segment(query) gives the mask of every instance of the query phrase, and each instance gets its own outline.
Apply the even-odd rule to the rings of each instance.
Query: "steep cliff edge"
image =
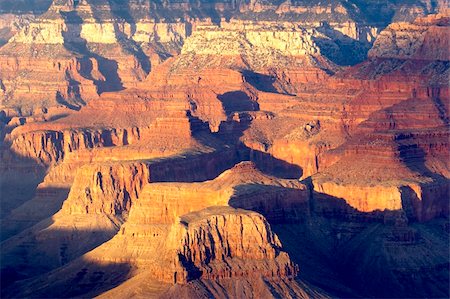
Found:
[[[202,277],[208,279],[242,276],[250,277],[254,275],[260,275],[271,278],[295,277],[297,269],[290,261],[288,255],[281,251],[281,244],[265,219],[256,213],[239,210],[215,208],[210,208],[205,210],[184,215],[180,219],[180,225],[170,232],[169,239],[182,239],[181,244],[176,247],[177,254],[186,272],[181,272],[178,278],[178,272],[174,273],[174,283],[185,282],[190,277],[195,277],[199,270]],[[239,264],[244,261],[242,265]]]
[[[281,281],[287,286],[278,290],[282,294],[290,289],[294,292],[303,292],[298,282],[291,280],[297,273],[297,266],[292,263],[264,217],[258,213],[222,206],[227,204],[236,207],[242,206],[247,209],[260,211],[276,222],[283,223],[306,217],[308,213],[308,196],[306,187],[293,180],[282,180],[262,174],[249,162],[243,162],[228,170],[213,180],[201,183],[148,183],[137,197],[131,193],[126,199],[122,194],[128,194],[134,187],[120,187],[111,185],[108,173],[94,175],[95,186],[85,188],[85,192],[81,194],[76,190],[83,189],[76,178],[68,199],[59,213],[55,215],[53,227],[61,229],[63,225],[76,225],[78,230],[98,229],[99,220],[117,222],[126,221],[112,239],[82,257],[91,265],[86,267],[94,269],[97,264],[131,264],[135,269],[131,277],[144,276],[151,280],[159,280],[171,284],[185,284],[192,280],[215,281],[229,288],[227,280],[239,278],[263,292],[268,289],[256,282],[262,277],[276,284]],[[66,282],[60,281],[43,292],[49,294]],[[66,266],[73,271],[80,266],[80,261],[74,260]],[[116,185],[123,181],[116,175],[111,175]],[[114,195],[105,196],[109,190],[116,190]],[[108,198],[118,198],[113,202],[104,202]],[[177,293],[186,291],[184,287],[179,290],[170,290]],[[111,272],[105,272],[105,279],[110,276]],[[45,240],[41,231],[39,240]],[[289,220],[281,215],[291,215]],[[137,184],[142,184],[142,179],[138,179]],[[91,226],[96,218],[98,223]],[[150,176],[153,169],[150,163]],[[211,201],[204,202],[205,197]],[[122,172],[119,167],[115,171]]]
[[[431,60],[449,61],[450,57],[448,46],[450,41],[448,36],[449,30],[448,28],[449,18],[447,14],[438,14],[416,19],[413,23],[395,23],[388,26],[379,36],[369,53],[369,57],[373,58],[378,57],[404,59]]]
[[[50,279],[54,282],[36,292],[33,296],[47,295],[59,293],[59,296],[78,296],[77,289],[64,289],[72,280],[72,275],[78,271],[84,271],[83,279],[90,279],[102,265],[111,265],[109,270],[105,267],[96,287],[83,289],[97,295],[95,290],[105,288],[102,283],[112,282],[115,275],[113,271],[128,261],[132,261],[134,266],[131,272],[128,284],[132,284],[136,279],[144,277],[151,283],[156,279],[164,281],[156,293],[160,295],[166,292],[175,296],[188,292],[195,291],[196,282],[206,283],[205,289],[210,288],[209,284],[221,285],[230,292],[237,292],[237,297],[243,291],[233,290],[233,280],[238,279],[250,287],[254,288],[256,293],[271,294],[270,287],[257,281],[263,280],[270,284],[277,285],[276,294],[296,294],[303,297],[310,293],[320,294],[321,292],[313,291],[300,282],[290,280],[298,271],[297,266],[291,262],[287,253],[283,251],[279,240],[273,232],[264,217],[257,213],[228,207],[212,207],[207,209],[184,215],[172,225],[159,225],[138,234],[130,230],[130,226],[124,229],[110,241],[48,276],[29,281],[21,293],[14,293],[13,287],[11,295],[31,295],[25,289],[30,289]],[[131,239],[139,237],[148,244],[139,251],[125,245]],[[156,292],[149,290],[137,292],[141,296],[147,296]],[[119,248],[125,248],[127,255],[119,254]],[[121,293],[120,288],[113,290],[109,294]]]
[[[376,70],[372,75],[383,81],[387,78],[395,80],[399,83],[398,89],[408,88],[409,92],[402,101],[396,99],[393,105],[374,112],[364,121],[358,124],[348,140],[335,150],[325,153],[319,159],[325,168],[312,178],[318,191],[346,200],[353,207],[361,211],[390,210],[404,209],[409,218],[424,221],[443,215],[448,215],[448,204],[445,200],[448,196],[449,173],[447,159],[449,151],[448,139],[449,89],[447,77],[449,70],[448,66],[449,58],[447,49],[449,28],[447,15],[437,15],[418,19],[412,24],[393,24],[380,34],[371,52],[369,61],[354,68],[359,72],[365,68],[365,79],[371,73],[366,70]],[[349,70],[345,77],[355,70]],[[389,63],[393,68],[388,68]]]
[[[148,1],[129,1],[122,3],[111,1],[70,1],[66,0],[49,3],[3,2],[0,12],[43,12],[41,7],[48,7],[47,11],[31,22],[26,22],[16,29],[8,25],[4,31],[4,41],[10,40],[0,51],[2,106],[21,110],[20,115],[29,115],[37,108],[47,108],[59,105],[77,108],[105,91],[115,91],[133,86],[146,77],[153,67],[180,51],[185,39],[205,24],[219,26],[225,29],[235,24],[270,23],[283,22],[284,26],[295,23],[299,26],[315,30],[313,39],[322,50],[324,55],[341,64],[353,64],[364,59],[365,53],[381,28],[389,22],[389,17],[398,14],[406,21],[418,16],[441,11],[445,5],[439,1],[434,7],[428,4],[390,3],[386,14],[374,15],[373,11],[380,8],[377,2],[369,3],[367,7],[358,2],[351,5],[338,1],[302,3],[294,1],[255,1],[247,2],[243,1],[204,3],[195,3],[191,1],[155,3]],[[52,76],[44,75],[48,67],[52,69]],[[349,51],[353,53],[349,59],[345,54]]]
[[[378,1],[351,4],[338,2],[260,1],[203,2],[189,1],[56,1],[47,12],[22,28],[0,49],[0,91],[5,95],[0,114],[0,172],[2,186],[9,185],[6,195],[2,191],[2,297],[126,297],[315,297],[327,296],[310,283],[337,297],[429,296],[444,297],[448,294],[448,249],[449,59],[446,49],[449,27],[446,12],[407,22],[410,17],[442,9],[442,3],[390,3],[381,19],[373,15]],[[364,62],[347,68],[333,58],[353,55],[350,47],[360,60],[375,37],[375,45]],[[402,20],[377,33],[391,17]]]
[[[120,15],[110,4],[105,3],[109,16],[97,16],[96,8],[83,1],[77,5],[55,1],[50,7],[48,11],[35,20],[24,26],[0,51],[0,57],[3,106],[10,108],[20,108],[19,115],[27,116],[37,108],[46,108],[61,105],[76,109],[105,91],[116,91],[133,85],[137,81],[144,79],[150,71],[152,64],[156,65],[166,57],[174,53],[185,36],[187,29],[185,23],[155,23],[155,21],[147,20],[137,23]],[[47,75],[49,68],[53,70],[51,78]]]

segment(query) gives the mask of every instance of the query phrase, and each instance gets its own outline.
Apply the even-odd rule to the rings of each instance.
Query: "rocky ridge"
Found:
[[[34,113],[36,109],[46,109],[60,105],[76,109],[105,91],[114,91],[132,86],[146,77],[152,68],[180,51],[186,38],[197,31],[197,27],[215,25],[232,35],[236,33],[235,26],[248,29],[255,20],[266,22],[292,24],[293,19],[299,19],[295,23],[304,28],[295,30],[292,34],[297,35],[305,30],[315,32],[309,37],[305,37],[308,46],[298,48],[299,53],[318,52],[318,46],[324,55],[340,64],[352,64],[365,58],[364,54],[374,40],[384,20],[372,21],[356,3],[352,6],[332,0],[329,4],[288,2],[232,1],[198,5],[189,1],[156,3],[145,1],[130,1],[124,4],[113,1],[65,1],[48,2],[48,10],[32,21],[19,26],[6,24],[4,37],[10,41],[0,50],[1,71],[2,106],[10,109],[10,116],[26,116]],[[388,10],[408,15],[408,21],[414,16],[443,10],[446,4],[440,2],[433,8],[427,4],[410,7],[394,4]],[[4,11],[34,11],[33,7],[19,1],[15,4],[5,3]],[[354,62],[343,54],[353,50]],[[49,67],[53,77],[43,75]],[[33,97],[23,101],[32,91]],[[262,32],[253,37],[260,40]],[[19,29],[18,33],[10,39],[11,34]],[[51,91],[49,96],[41,90]],[[44,3],[36,6],[45,7]]]
[[[391,24],[379,37],[365,62],[343,69],[326,57],[316,37],[326,37],[318,28],[283,23],[276,27],[274,21],[246,22],[197,23],[177,55],[152,68],[148,76],[134,77],[120,90],[99,89],[103,74],[99,63],[88,76],[82,69],[83,62],[94,64],[103,58],[79,50],[85,39],[88,50],[92,43],[83,32],[99,28],[93,18],[95,5],[85,0],[71,6],[57,0],[43,17],[43,32],[61,26],[62,45],[56,29],[52,46],[73,62],[61,65],[61,72],[71,85],[75,77],[91,86],[93,97],[86,103],[65,101],[65,107],[42,107],[24,113],[8,106],[2,112],[2,172],[11,176],[10,189],[14,179],[34,191],[24,195],[21,203],[4,212],[1,226],[6,228],[2,249],[2,271],[8,275],[2,297],[37,296],[122,296],[138,285],[135,295],[143,297],[154,296],[242,297],[250,292],[255,296],[327,297],[324,291],[344,297],[394,295],[400,297],[413,296],[413,291],[424,296],[445,296],[448,258],[444,256],[448,234],[448,95],[448,55],[435,49],[447,42],[448,23],[445,14],[419,19],[412,23]],[[22,31],[0,50],[8,49],[14,43],[28,44],[29,36]],[[106,27],[100,44],[118,47],[109,30],[118,26]],[[274,6],[254,2],[247,9],[260,12],[272,10]],[[86,29],[64,30],[75,24],[74,10]],[[96,17],[115,19],[110,13],[124,8],[95,12]],[[30,44],[34,47],[50,36],[38,33]],[[417,263],[429,248],[431,257]],[[278,11],[292,11],[287,4]],[[409,272],[416,273],[418,278],[408,278]],[[376,256],[377,265],[367,262]],[[66,44],[66,32],[73,43]],[[19,71],[11,65],[7,72]],[[118,30],[125,34],[126,24]],[[73,51],[81,55],[73,60]],[[285,62],[291,68],[279,68]],[[224,44],[215,41],[226,38]]]

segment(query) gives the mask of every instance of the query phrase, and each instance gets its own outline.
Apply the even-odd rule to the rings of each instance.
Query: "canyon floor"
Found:
[[[0,273],[2,298],[446,298],[450,297],[449,144],[450,12],[447,1],[317,1],[239,0],[227,1],[71,0],[0,1]]]

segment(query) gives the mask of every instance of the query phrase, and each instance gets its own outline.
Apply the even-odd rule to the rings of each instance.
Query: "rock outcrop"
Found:
[[[353,49],[353,45],[365,53],[376,37],[379,26],[387,22],[382,13],[380,19],[370,14],[366,15],[358,5],[350,6],[334,0],[325,5],[315,3],[307,4],[289,1],[281,3],[277,1],[236,2],[193,3],[189,1],[156,3],[149,1],[130,1],[126,3],[81,1],[70,1],[64,0],[30,5],[20,1],[16,3],[4,2],[3,12],[41,12],[42,7],[48,7],[47,11],[34,20],[16,22],[19,26],[10,26],[6,20],[3,42],[9,41],[0,51],[2,105],[9,108],[20,108],[20,116],[30,115],[37,108],[46,108],[62,105],[72,108],[78,108],[105,91],[114,91],[133,86],[144,79],[153,67],[180,51],[185,39],[193,33],[194,39],[198,30],[204,39],[232,37],[239,34],[236,30],[251,30],[253,19],[263,20],[262,24],[275,26],[279,25],[273,20],[283,19],[283,26],[291,27],[295,25],[310,29],[308,34],[304,35],[305,29],[295,30],[287,28],[272,36],[270,30],[248,33],[241,41],[242,46],[256,44],[268,38],[273,40],[274,49],[287,49],[284,39],[301,42],[287,48],[293,53],[318,53],[320,47],[327,57],[341,64],[360,62],[365,57],[356,51],[354,61],[345,57],[344,53]],[[414,16],[441,11],[445,4],[439,2],[437,6],[394,3],[387,9],[389,14],[399,13],[409,20]],[[209,33],[209,37],[203,32],[204,25],[215,27],[219,23],[219,31]],[[366,11],[378,10],[377,4],[370,3]],[[255,57],[253,63],[261,64],[261,60]],[[286,65],[285,61],[277,60],[279,65]],[[234,48],[227,45],[227,52]],[[234,40],[235,45],[239,45],[238,39]]]
[[[273,1],[127,1],[53,0],[44,14],[21,18],[10,16],[0,23],[0,38],[9,41],[0,47],[0,171],[2,244],[2,297],[205,297],[244,298],[296,297],[375,297],[398,296],[445,297],[448,292],[448,258],[441,253],[448,252],[449,116],[449,96],[448,13],[444,1],[417,3],[390,0],[379,17],[380,3]],[[10,12],[24,8],[19,0],[14,7],[7,1]],[[28,12],[38,13],[31,5]]]
[[[130,222],[125,225],[119,234],[108,243],[97,250],[102,253],[102,260],[127,260],[138,266],[139,271],[147,271],[155,279],[170,283],[184,284],[200,277],[213,280],[237,277],[244,277],[249,279],[261,276],[270,279],[281,279],[295,276],[297,271],[296,267],[289,259],[288,255],[282,251],[280,242],[272,231],[264,217],[256,213],[227,207],[213,207],[184,215],[169,225],[147,225],[146,231],[137,232],[135,220],[130,218]],[[130,241],[137,238],[146,244],[139,249],[133,246],[127,246],[125,253],[119,254],[118,248],[122,247]],[[97,255],[89,254],[93,259]]]
[[[390,100],[391,104],[385,108],[374,112],[364,121],[354,127],[354,131],[345,143],[335,150],[323,154],[319,161],[325,168],[312,178],[319,191],[339,198],[343,198],[354,208],[365,212],[385,209],[406,211],[410,217],[424,221],[448,213],[448,204],[444,202],[447,197],[448,183],[448,164],[445,159],[449,152],[448,141],[448,85],[443,78],[448,76],[448,56],[444,46],[442,52],[425,50],[434,47],[435,43],[448,43],[447,37],[449,29],[446,16],[438,15],[419,20],[412,24],[394,24],[382,32],[370,53],[371,59],[361,68],[370,69],[377,64],[378,70],[376,76],[381,81],[395,76],[399,90],[403,89],[407,92],[401,102],[398,98]],[[380,61],[396,66],[390,71],[379,67]],[[404,44],[406,38],[409,38],[415,42]],[[436,66],[441,64],[442,68]]]
[[[294,277],[297,271],[286,253],[281,251],[281,244],[274,233],[270,231],[270,227],[266,220],[258,214],[226,209],[213,208],[184,215],[180,218],[180,224],[169,234],[169,240],[181,238],[181,243],[176,249],[178,257],[185,271],[174,272],[174,283],[185,282],[191,277],[195,277],[199,270],[203,278],[209,279],[228,278],[239,276],[251,277],[255,275],[261,275],[268,278],[275,278]],[[245,261],[243,265],[239,265],[241,260]]]
[[[377,57],[403,59],[430,60],[434,60],[449,61],[450,55],[448,48],[449,43],[448,30],[449,17],[445,14],[438,14],[427,17],[419,18],[411,23],[394,23],[384,30],[379,36],[373,47],[369,52],[369,57]]]
[[[308,214],[308,196],[305,187],[294,181],[280,180],[261,174],[251,163],[245,162],[238,165],[222,174],[214,180],[203,183],[178,184],[172,183],[149,183],[132,207],[128,219],[117,236],[97,250],[105,253],[91,257],[101,256],[108,261],[126,260],[135,264],[141,269],[153,272],[154,278],[171,283],[185,283],[200,276],[206,279],[219,279],[235,277],[251,278],[253,274],[240,269],[253,269],[255,275],[261,275],[268,278],[295,276],[296,269],[283,252],[279,258],[280,243],[269,229],[267,221],[261,215],[231,208],[215,208],[215,206],[229,205],[234,207],[245,206],[245,208],[258,210],[272,219],[278,218],[278,222],[290,221],[280,216],[292,214],[300,217]],[[264,238],[257,242],[244,235],[247,228],[251,234],[256,233]],[[256,184],[268,184],[262,195]],[[239,260],[247,260],[246,253],[253,260],[247,264],[240,264]],[[126,253],[116,250],[122,247],[128,243]],[[275,260],[273,264],[258,261],[263,259]],[[163,250],[158,260],[154,250]],[[165,269],[172,266],[173,271],[169,273]],[[272,248],[261,249],[257,246],[268,246]],[[234,227],[238,230],[238,234],[233,233]],[[220,233],[214,238],[214,232]],[[211,248],[204,246],[209,243]],[[233,267],[234,259],[237,264]],[[271,193],[270,186],[274,189]]]

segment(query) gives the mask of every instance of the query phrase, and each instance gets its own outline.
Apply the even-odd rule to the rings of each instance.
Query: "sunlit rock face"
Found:
[[[448,49],[446,49],[449,42],[448,31],[448,16],[445,14],[439,14],[426,17],[417,18],[413,23],[394,23],[384,30],[369,53],[369,57],[377,57],[406,59],[429,60],[435,60],[448,61],[450,58]]]
[[[449,130],[449,14],[447,1],[237,1],[60,0],[18,1],[0,0],[0,103],[1,297],[10,298],[100,297],[107,298],[324,298],[331,297],[448,298]]]
[[[201,4],[191,1],[129,1],[125,2],[103,0],[99,1],[43,1],[30,3],[23,1],[1,3],[0,10],[5,12],[2,16],[1,45],[9,41],[0,51],[2,98],[6,106],[15,109],[17,115],[30,115],[36,109],[62,105],[76,109],[105,91],[115,91],[132,86],[146,77],[153,67],[180,51],[185,39],[196,31],[197,26],[205,23],[231,29],[230,36],[236,36],[245,27],[246,33],[244,38],[251,44],[260,43],[272,34],[270,29],[254,33],[248,32],[254,19],[267,23],[283,24],[289,28],[278,31],[272,42],[271,48],[279,50],[288,48],[293,55],[322,51],[323,55],[340,65],[353,64],[362,61],[381,28],[388,24],[391,16],[404,20],[412,20],[415,16],[443,10],[446,3],[431,4],[427,3],[394,3],[385,9],[387,14],[372,15],[380,6],[376,3],[348,5],[339,1],[330,1],[325,4],[290,1],[233,1],[227,2],[215,1]],[[307,37],[303,35],[304,29],[292,30],[292,23],[311,30]],[[7,13],[38,13],[39,17],[15,16]],[[210,33],[203,36],[205,41],[214,37]],[[283,42],[287,37],[293,45]]]

